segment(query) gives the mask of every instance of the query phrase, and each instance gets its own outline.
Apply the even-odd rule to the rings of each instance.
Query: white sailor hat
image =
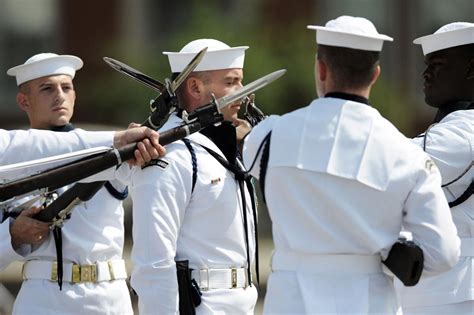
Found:
[[[76,71],[83,67],[83,61],[78,57],[70,55],[59,55],[52,53],[41,53],[33,56],[27,60],[24,64],[8,69],[7,74],[11,76],[16,76],[16,80],[18,86],[28,81],[45,76],[58,75],[62,74],[71,76],[73,79]]]
[[[328,22],[323,26],[308,25],[307,28],[316,30],[316,43],[324,45],[349,48],[370,51],[382,51],[383,41],[394,41],[391,37],[378,33],[372,22],[365,18],[348,16],[341,16]]]
[[[243,68],[245,55],[245,51],[249,46],[230,47],[226,44],[220,41],[213,39],[199,39],[190,42],[186,45],[178,52],[163,52],[163,54],[168,56],[169,61],[172,73],[176,73],[181,72],[197,53],[201,50],[206,47],[208,48],[203,58],[194,71],[205,71],[226,69],[239,68]]]
[[[415,44],[421,44],[424,55],[440,50],[463,45],[470,44],[474,43],[474,23],[462,22],[455,22],[443,26],[440,28],[433,34],[417,38],[412,42]]]

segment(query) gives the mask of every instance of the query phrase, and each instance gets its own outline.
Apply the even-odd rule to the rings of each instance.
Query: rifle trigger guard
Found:
[[[52,225],[51,223],[50,229],[52,230],[56,227],[62,227],[65,221],[69,219],[70,218],[69,216],[74,208],[80,200],[76,198],[65,208],[59,212],[53,220]]]

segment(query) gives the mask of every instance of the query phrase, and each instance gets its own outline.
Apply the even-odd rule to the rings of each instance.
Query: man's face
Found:
[[[204,95],[209,96],[213,92],[217,99],[226,95],[241,88],[242,87],[243,73],[243,69],[229,69],[209,71],[209,76],[207,82],[204,83],[205,92]],[[224,115],[224,120],[228,121],[232,121],[237,118],[237,115],[240,108],[240,101],[229,105],[221,109],[221,113]],[[209,102],[210,98],[206,101]]]
[[[455,47],[453,48],[437,51],[426,55],[425,60],[426,68],[423,73],[424,83],[425,102],[429,105],[438,108],[458,100],[463,100],[463,96],[469,89],[467,80],[466,80],[468,61],[465,55],[460,53]]]
[[[19,94],[23,94],[19,103],[20,107],[27,112],[30,122],[31,128],[44,129],[48,129],[55,126],[62,126],[68,123],[72,117],[76,97],[71,76],[65,75],[56,75],[38,78],[30,81],[20,88]]]

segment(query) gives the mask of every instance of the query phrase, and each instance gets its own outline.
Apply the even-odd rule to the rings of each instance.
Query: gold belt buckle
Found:
[[[97,272],[96,265],[82,265],[80,266],[81,282],[96,282],[97,276]]]
[[[57,282],[58,281],[57,266],[58,268],[57,261],[53,261],[55,262],[52,262],[51,274],[51,278],[50,280],[54,282]]]
[[[73,283],[77,283],[81,282],[81,266],[79,265],[73,264],[72,269],[72,277],[71,282]]]
[[[96,282],[97,278],[97,270],[96,265],[75,265],[75,263],[72,267],[72,283],[87,282]]]
[[[232,289],[237,288],[237,269],[235,268],[231,268],[231,273]]]

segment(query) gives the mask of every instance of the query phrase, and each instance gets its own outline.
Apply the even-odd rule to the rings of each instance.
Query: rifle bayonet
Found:
[[[126,75],[143,84],[157,92],[161,93],[165,89],[165,85],[159,81],[131,67],[124,63],[112,58],[108,57],[103,57],[103,60],[111,67],[121,73]]]
[[[207,46],[195,55],[195,56],[173,81],[166,79],[164,84],[141,72],[117,60],[107,57],[103,58],[106,63],[116,70],[138,81],[160,93],[158,97],[154,99],[150,102],[150,108],[151,114],[142,124],[142,126],[146,126],[157,130],[162,127],[167,120],[170,114],[177,110],[179,104],[175,92],[188,76],[195,69],[202,59],[207,50]]]

